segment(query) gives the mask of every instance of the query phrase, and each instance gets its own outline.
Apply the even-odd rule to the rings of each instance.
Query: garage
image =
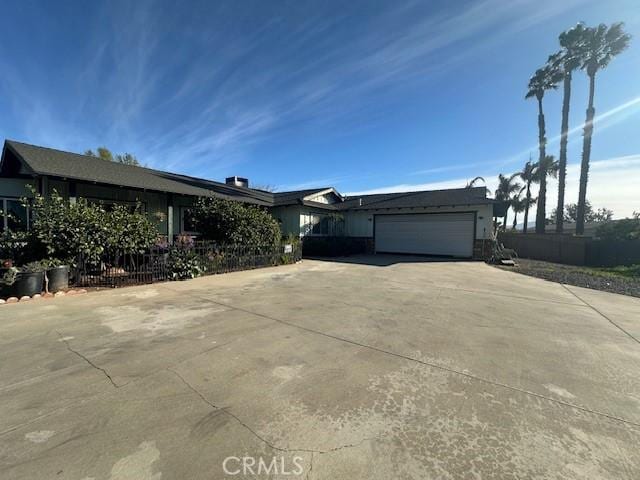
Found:
[[[474,213],[433,213],[429,214],[387,214],[375,216],[375,247],[376,253],[397,253],[463,257],[467,258],[472,257],[473,252],[475,217]]]

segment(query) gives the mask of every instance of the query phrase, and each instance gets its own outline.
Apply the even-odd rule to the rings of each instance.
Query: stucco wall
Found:
[[[391,209],[363,211],[348,211],[344,213],[345,221],[345,235],[356,237],[373,237],[373,216],[376,214],[431,213],[477,212],[476,227],[476,239],[490,238],[492,229],[492,205],[478,205],[476,206],[444,207],[438,208]]]

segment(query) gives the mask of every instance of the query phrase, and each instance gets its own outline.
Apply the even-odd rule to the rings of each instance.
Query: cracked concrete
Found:
[[[306,261],[298,265],[104,292],[57,301],[1,306],[0,371],[0,478],[147,478],[152,479],[293,478],[280,472],[257,475],[226,475],[221,465],[227,456],[277,459],[289,467],[298,456],[304,466],[301,479],[358,478],[638,478],[640,474],[640,390],[640,300],[551,283],[469,262],[431,263],[417,258],[357,257],[338,262]]]

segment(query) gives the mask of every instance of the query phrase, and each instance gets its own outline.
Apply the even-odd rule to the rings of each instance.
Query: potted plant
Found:
[[[41,262],[45,269],[46,274],[45,281],[45,291],[53,293],[67,289],[69,285],[69,274],[70,268],[69,263],[55,258],[50,258]]]
[[[2,283],[8,286],[12,286],[16,297],[31,296],[41,293],[44,281],[45,269],[41,262],[31,262],[19,267],[12,267],[5,273],[2,279]]]
[[[4,279],[6,275],[8,279],[13,278],[14,274],[10,273],[13,267],[13,261],[9,259],[4,260],[0,260],[0,298],[5,298],[10,296],[11,292],[11,286],[13,282],[9,283]]]

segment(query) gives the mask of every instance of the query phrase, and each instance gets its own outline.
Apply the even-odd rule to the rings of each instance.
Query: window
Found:
[[[193,218],[191,209],[186,207],[181,207],[180,211],[181,213],[181,232],[188,233],[195,233],[197,232],[195,224]]]
[[[329,235],[329,226],[330,218],[325,215],[317,215],[313,214],[315,215],[310,215],[311,231],[311,235]]]
[[[101,205],[105,211],[109,212],[113,210],[114,205],[121,205],[126,206],[128,211],[131,213],[135,213],[138,206],[137,202],[128,201],[110,200],[106,200],[94,198],[87,198],[88,203],[92,204]],[[139,213],[146,213],[146,203],[140,203],[140,208]]]
[[[2,217],[0,225],[0,230],[3,231],[10,230],[14,231],[27,230],[29,226],[29,215],[28,208],[22,205],[19,199],[11,198],[0,198],[0,208],[2,211]]]

